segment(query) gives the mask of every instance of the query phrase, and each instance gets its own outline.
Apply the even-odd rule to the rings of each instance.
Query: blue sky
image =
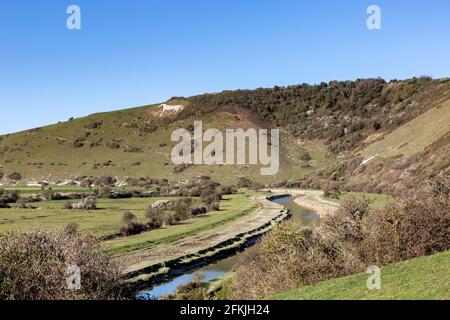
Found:
[[[0,0],[0,133],[14,132],[96,112],[119,109],[164,101],[173,96],[185,96],[228,89],[241,89],[337,80],[348,80],[378,76],[388,79],[427,75],[438,77],[450,76],[450,1],[386,0],[309,0],[100,0]],[[366,26],[366,8],[372,4],[380,5],[382,12],[382,31],[369,31]],[[69,31],[66,27],[66,8],[73,3],[81,7],[82,29]]]

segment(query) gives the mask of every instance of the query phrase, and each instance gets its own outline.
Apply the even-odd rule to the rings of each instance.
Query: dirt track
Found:
[[[282,206],[273,202],[266,200],[264,195],[253,198],[263,206],[232,222],[210,230],[169,243],[155,246],[150,248],[126,254],[117,258],[126,268],[126,273],[131,274],[135,277],[140,273],[149,273],[145,271],[157,272],[157,270],[169,265],[181,266],[194,263],[199,260],[213,255],[221,250],[228,250],[234,247],[243,245],[250,238],[268,231],[275,225],[288,217],[288,213],[284,211]]]
[[[271,189],[270,191],[274,194],[289,194],[296,197],[295,202],[299,205],[309,209],[314,210],[319,217],[323,217],[334,213],[338,209],[339,205],[335,203],[323,199],[320,197],[324,195],[323,191],[310,190],[288,189]]]

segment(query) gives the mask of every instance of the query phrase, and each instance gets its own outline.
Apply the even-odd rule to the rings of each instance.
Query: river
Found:
[[[232,271],[239,258],[245,250],[245,249],[232,256],[227,257],[218,261],[196,269],[192,269],[170,280],[153,286],[138,293],[137,298],[141,300],[153,299],[157,299],[163,296],[171,294],[175,292],[178,286],[189,282],[193,277],[194,273],[201,272],[206,282],[216,279]],[[294,202],[295,198],[296,197],[288,196],[278,198],[273,201],[282,205],[288,208],[292,216],[291,220],[296,220],[307,226],[315,226],[318,222],[317,216],[313,211],[300,206]]]

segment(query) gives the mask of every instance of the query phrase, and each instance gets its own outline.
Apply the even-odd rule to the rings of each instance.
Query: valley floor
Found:
[[[196,263],[201,260],[215,255],[228,250],[237,249],[253,238],[268,231],[274,226],[284,220],[288,217],[288,212],[280,205],[270,201],[263,195],[252,196],[250,204],[244,208],[240,208],[242,216],[230,223],[223,223],[218,226],[181,239],[176,241],[169,242],[124,254],[116,257],[126,269],[126,272],[131,275],[138,274],[132,281],[139,281],[142,277],[146,280],[149,276],[160,275],[168,270],[157,270],[153,275],[145,274],[147,270],[154,270],[159,268],[159,266],[168,266],[175,264],[180,267]],[[143,271],[143,275],[139,275],[140,271]]]

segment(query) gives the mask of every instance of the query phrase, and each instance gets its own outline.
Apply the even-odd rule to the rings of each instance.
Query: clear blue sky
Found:
[[[146,0],[1,0],[0,9],[0,133],[7,133],[57,122],[92,113],[160,102],[174,96],[185,96],[227,89],[269,87],[301,83],[315,83],[332,80],[350,80],[367,77],[402,78],[424,75],[439,77],[450,76],[450,0],[421,1],[415,0],[309,0]],[[366,9],[371,4],[378,4],[382,10],[382,31],[369,31],[366,27]],[[82,13],[82,30],[72,32],[66,28],[66,8],[72,4],[80,5]]]

